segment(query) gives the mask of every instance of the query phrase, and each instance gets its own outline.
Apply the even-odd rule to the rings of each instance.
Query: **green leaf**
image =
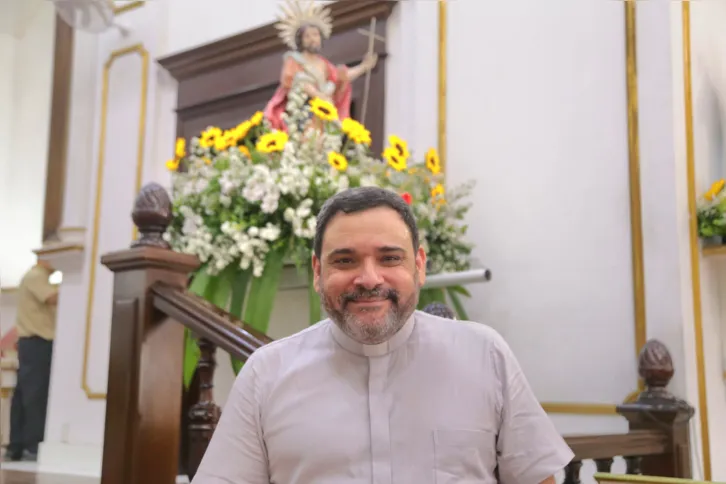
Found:
[[[443,288],[432,288],[430,289],[423,289],[420,291],[419,298],[418,309],[422,309],[429,304],[435,302],[445,302],[445,296]]]
[[[185,327],[184,340],[184,349],[183,376],[184,388],[188,388],[195,373],[200,355],[200,351],[195,338],[189,329]],[[193,278],[188,291],[197,295],[203,297],[211,279],[203,266]]]
[[[320,297],[314,286],[314,274],[312,264],[309,262],[307,271],[308,279],[308,290],[309,312],[309,324],[312,325],[321,320],[321,302]]]
[[[454,287],[450,287],[447,292],[452,304],[454,310],[457,315],[458,319],[468,321],[469,319],[468,315],[456,291],[452,290]]]
[[[260,277],[252,278],[244,312],[244,321],[255,329],[263,333],[267,333],[270,319],[277,293],[280,278],[286,254],[285,250],[267,253],[264,271]]]
[[[447,291],[450,292],[456,292],[454,293],[460,294],[466,297],[471,297],[471,295],[468,290],[464,287],[459,285],[455,286],[451,286],[447,287]]]
[[[245,299],[251,276],[251,270],[238,270],[232,281],[230,309],[230,314],[242,320],[242,313]],[[236,375],[241,369],[244,363],[230,355],[230,359],[233,370]]]
[[[231,275],[234,274],[234,268],[230,267],[217,276],[210,276],[204,267],[196,273],[189,288],[190,292],[203,298],[216,306],[226,310],[231,286]],[[196,370],[200,354],[197,342],[193,334],[189,330],[185,330],[185,351],[183,369],[183,379],[185,387],[189,386]]]

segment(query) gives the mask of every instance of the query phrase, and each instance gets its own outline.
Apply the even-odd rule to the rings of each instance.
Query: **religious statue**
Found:
[[[317,97],[330,102],[337,108],[339,119],[349,118],[352,92],[351,82],[373,69],[377,62],[377,56],[370,48],[360,65],[350,68],[344,65],[335,65],[320,54],[322,42],[330,37],[332,30],[332,17],[327,7],[310,0],[303,6],[300,0],[287,0],[282,9],[282,15],[278,24],[279,36],[290,49],[285,55],[280,80],[280,85],[264,110],[264,114],[274,129],[287,130],[282,117],[287,105],[287,95],[294,83],[301,83],[303,91],[311,98]]]

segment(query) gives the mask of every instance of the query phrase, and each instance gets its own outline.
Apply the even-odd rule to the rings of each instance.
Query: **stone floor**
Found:
[[[74,476],[68,476],[44,474],[37,474],[32,472],[16,471],[0,471],[0,483],[5,484],[99,484],[100,479]]]

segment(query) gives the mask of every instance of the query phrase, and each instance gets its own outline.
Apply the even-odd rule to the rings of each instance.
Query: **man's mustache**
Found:
[[[398,304],[399,298],[399,294],[395,289],[389,288],[375,288],[370,290],[362,288],[360,288],[354,292],[345,293],[340,296],[341,307],[345,307],[349,303],[361,300],[374,299],[387,299],[392,301],[394,305]]]

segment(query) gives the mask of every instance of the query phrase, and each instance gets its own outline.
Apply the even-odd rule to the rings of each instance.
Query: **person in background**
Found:
[[[373,186],[344,190],[328,200],[318,213],[313,258],[314,284],[329,318],[290,337],[273,342],[255,351],[240,371],[193,484],[308,484],[436,484],[450,483],[555,484],[555,476],[575,457],[535,397],[512,350],[497,332],[483,324],[445,319],[415,310],[426,275],[426,256],[411,209],[397,193]]]
[[[56,310],[58,299],[58,288],[49,282],[50,276],[55,270],[48,262],[40,259],[23,277],[18,288],[18,299],[16,324],[18,337],[18,367],[17,380],[11,404],[10,427],[10,440],[6,455],[7,460],[16,461],[20,460],[31,461],[37,460],[38,444],[43,441],[47,410],[52,354],[56,325]]]

